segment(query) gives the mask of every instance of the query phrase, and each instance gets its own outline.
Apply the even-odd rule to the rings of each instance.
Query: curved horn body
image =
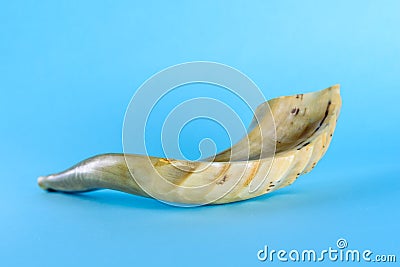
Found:
[[[39,177],[38,182],[40,187],[47,190],[70,192],[80,192],[108,188],[146,197],[150,196],[168,202],[192,204],[220,204],[248,199],[271,192],[293,183],[299,176],[312,170],[328,149],[336,124],[340,112],[341,104],[339,85],[335,85],[324,90],[312,93],[277,98],[260,105],[255,112],[259,119],[252,123],[253,127],[247,136],[229,149],[220,153],[209,160],[196,162],[153,157],[144,155],[114,154],[104,154],[87,159],[63,172],[47,176]],[[275,151],[263,150],[263,143],[267,142],[265,137],[270,137],[272,129],[274,133],[274,145]],[[268,116],[263,117],[262,113],[271,110],[274,121]]]

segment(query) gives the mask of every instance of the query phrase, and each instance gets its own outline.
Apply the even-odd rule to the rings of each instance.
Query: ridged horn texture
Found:
[[[269,193],[291,184],[301,175],[311,171],[326,152],[331,141],[341,107],[341,101],[339,84],[323,90],[311,93],[276,98],[260,105],[255,112],[257,120],[253,120],[251,130],[247,136],[229,149],[218,154],[207,161],[191,161],[160,158],[143,155],[123,154],[106,154],[95,156],[83,161],[61,173],[39,177],[38,183],[41,188],[51,191],[76,192],[82,192],[100,189],[112,189],[147,197],[151,197],[168,202],[193,205],[212,204],[221,204],[243,200]],[[261,147],[272,147],[263,145],[268,137],[273,136],[270,132],[274,133],[274,151],[264,151]],[[263,113],[271,112],[272,116],[263,116]]]

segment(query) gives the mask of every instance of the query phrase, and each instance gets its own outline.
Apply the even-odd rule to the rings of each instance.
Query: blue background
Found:
[[[141,265],[208,266],[271,266],[270,262],[259,263],[255,254],[267,244],[273,249],[324,249],[334,245],[339,237],[346,238],[351,249],[372,249],[375,253],[400,255],[399,222],[400,183],[399,179],[400,49],[400,1],[201,1],[197,3],[144,1],[136,4],[131,1],[2,1],[0,5],[0,109],[1,185],[0,265],[5,266],[137,266]],[[268,98],[318,90],[340,82],[342,87],[343,107],[334,138],[329,151],[313,172],[302,177],[293,185],[267,196],[235,204],[187,209],[170,207],[155,201],[116,192],[104,191],[78,195],[50,194],[39,189],[36,183],[37,176],[62,170],[89,156],[106,152],[122,152],[121,133],[124,112],[134,91],[150,76],[167,66],[194,60],[216,61],[235,67],[250,77],[265,93]],[[325,262],[336,266],[344,264]]]

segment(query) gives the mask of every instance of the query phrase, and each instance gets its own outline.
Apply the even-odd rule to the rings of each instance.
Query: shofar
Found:
[[[276,98],[262,104],[257,108],[249,134],[235,145],[212,158],[204,161],[191,161],[160,158],[143,155],[123,154],[103,154],[85,160],[63,172],[38,178],[39,187],[49,191],[80,192],[101,189],[113,189],[137,195],[156,198],[166,202],[190,204],[220,204],[244,200],[266,194],[291,184],[301,175],[311,171],[327,150],[332,138],[341,107],[339,84],[323,90],[311,93]]]

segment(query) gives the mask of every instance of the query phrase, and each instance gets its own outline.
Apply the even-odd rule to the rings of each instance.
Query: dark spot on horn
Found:
[[[296,149],[299,150],[300,150],[304,147],[310,144],[310,142],[305,142],[307,143],[305,143],[300,147]]]
[[[312,135],[318,131],[321,127],[325,121],[327,117],[329,114],[329,109],[331,105],[331,101],[329,100],[324,116],[320,122],[318,126],[314,131]]]
[[[296,107],[291,110],[291,114],[296,115],[294,116],[298,115],[298,114],[300,110],[300,109]]]
[[[227,179],[227,175],[224,175],[223,179],[221,181],[217,182],[218,185],[222,185],[226,180]]]

